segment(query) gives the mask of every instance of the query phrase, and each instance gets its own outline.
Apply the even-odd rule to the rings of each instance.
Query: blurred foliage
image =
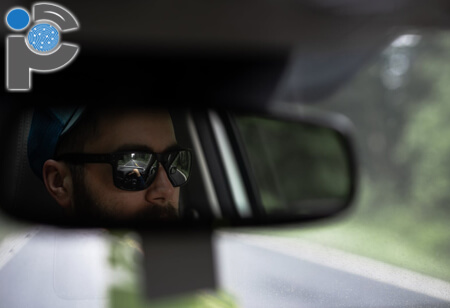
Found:
[[[450,137],[450,87],[450,53],[450,37],[441,36],[435,43],[438,48],[419,58],[414,67],[416,71],[426,77],[432,85],[432,89],[426,97],[420,99],[417,105],[409,110],[409,122],[405,125],[404,138],[397,146],[395,158],[398,163],[410,166],[410,177],[408,183],[408,203],[426,216],[434,215],[433,212],[450,213]]]
[[[450,173],[450,64],[450,33],[434,31],[417,35],[406,35],[395,41],[362,70],[358,72],[350,82],[331,97],[315,107],[345,114],[355,124],[357,144],[359,153],[361,181],[359,194],[352,213],[343,220],[337,220],[309,228],[286,230],[268,231],[268,233],[286,236],[301,236],[313,241],[390,263],[450,281]]]
[[[236,303],[233,297],[224,292],[219,291],[215,292],[200,291],[194,294],[163,299],[155,300],[147,300],[140,294],[134,291],[126,290],[119,288],[115,288],[110,291],[111,308],[117,307],[138,308],[145,308],[149,307],[156,308],[176,308],[180,307],[193,308],[235,308],[239,307]]]

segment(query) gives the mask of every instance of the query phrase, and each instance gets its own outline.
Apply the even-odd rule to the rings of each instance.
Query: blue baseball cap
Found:
[[[38,107],[34,110],[28,138],[27,153],[30,166],[33,172],[43,181],[42,172],[43,166],[46,160],[54,158],[55,153],[59,138],[65,134],[77,123],[86,108],[79,106],[75,107]]]

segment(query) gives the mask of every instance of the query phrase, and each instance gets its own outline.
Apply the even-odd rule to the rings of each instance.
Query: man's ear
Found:
[[[70,170],[67,165],[63,162],[56,161],[50,159],[45,162],[43,168],[43,177],[44,183],[49,193],[57,202],[61,206],[66,209],[70,209],[72,204],[72,200],[73,186]]]

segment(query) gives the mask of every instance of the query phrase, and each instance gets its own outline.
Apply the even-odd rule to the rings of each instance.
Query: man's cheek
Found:
[[[180,187],[176,187],[174,192],[172,202],[173,205],[178,211],[179,207],[179,199],[180,191]]]
[[[113,189],[114,185],[112,173],[111,166],[107,164],[86,164],[85,170],[86,182],[89,182],[91,186],[96,187],[103,190],[108,189]]]

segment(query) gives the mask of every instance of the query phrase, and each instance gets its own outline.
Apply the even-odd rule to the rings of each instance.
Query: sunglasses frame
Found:
[[[169,180],[173,187],[180,187],[184,185],[189,181],[190,171],[186,179],[182,184],[178,185],[171,179],[169,167],[172,161],[168,160],[169,156],[174,153],[178,154],[183,151],[188,152],[190,160],[189,164],[192,169],[192,153],[191,149],[179,147],[160,153],[156,153],[151,151],[139,150],[135,151],[131,150],[100,154],[92,153],[67,153],[59,155],[55,160],[59,161],[63,161],[74,164],[97,163],[106,163],[111,165],[114,185],[121,190],[132,191],[139,191],[147,189],[153,183],[154,179],[149,183],[145,185],[140,189],[128,189],[119,185],[117,176],[120,171],[118,169],[119,165],[118,163],[120,159],[124,157],[124,155],[134,153],[142,153],[154,155],[156,157],[155,161],[163,167]],[[174,154],[174,158],[178,157]],[[159,168],[157,168],[156,171],[157,173]]]

